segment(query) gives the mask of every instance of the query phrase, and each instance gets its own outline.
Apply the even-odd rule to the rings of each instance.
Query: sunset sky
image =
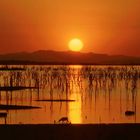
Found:
[[[101,53],[114,54],[135,55],[140,56],[140,0],[0,0],[0,53],[4,53],[24,51],[49,50],[67,51],[69,41],[74,38],[78,38],[83,41],[84,45],[82,52],[88,52]]]

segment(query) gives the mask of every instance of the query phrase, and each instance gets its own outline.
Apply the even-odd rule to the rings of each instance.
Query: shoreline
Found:
[[[121,139],[126,140],[135,140],[140,139],[140,123],[136,124],[126,123],[123,123],[119,124],[16,124],[0,125],[0,138],[2,138],[5,140],[13,139],[14,140],[45,140],[92,140],[117,140]]]

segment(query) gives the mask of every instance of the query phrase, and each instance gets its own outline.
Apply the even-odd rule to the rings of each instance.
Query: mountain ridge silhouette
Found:
[[[131,56],[119,55],[98,54],[93,52],[85,53],[81,52],[63,51],[43,50],[37,50],[39,51],[31,52],[21,52],[15,53],[1,54],[0,57],[0,64],[39,64],[96,64],[105,65],[109,64],[114,65],[120,65],[124,64],[129,65],[136,65],[140,64],[140,57]]]

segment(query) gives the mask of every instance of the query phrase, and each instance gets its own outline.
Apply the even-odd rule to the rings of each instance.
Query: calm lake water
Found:
[[[20,110],[0,110],[0,112],[8,112],[7,121],[8,124],[35,124],[50,123],[54,123],[54,120],[57,121],[62,117],[67,116],[72,123],[79,123],[83,124],[88,123],[140,123],[140,66],[90,66],[74,65],[63,66],[65,65],[58,66],[54,65],[40,66],[24,66],[8,66],[8,68],[15,67],[25,68],[22,70],[11,70],[7,71],[3,70],[0,70],[0,87],[13,87],[17,86],[32,87],[36,87],[36,89],[28,89],[12,91],[0,91],[0,105],[19,105],[34,106],[41,107],[40,109]],[[126,116],[125,113],[127,110],[135,112],[135,115],[130,116]],[[74,100],[73,102],[59,102],[59,100]],[[4,119],[0,117],[0,124],[4,123]],[[38,100],[47,100],[49,101],[36,101]],[[48,100],[58,100],[57,102]],[[6,66],[0,66],[1,68]]]

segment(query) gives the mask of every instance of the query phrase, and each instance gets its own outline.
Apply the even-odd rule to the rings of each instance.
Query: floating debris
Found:
[[[70,100],[58,99],[59,100],[55,99],[57,100],[37,100],[35,101],[42,102],[75,102],[75,100]]]
[[[0,87],[0,91],[10,91],[19,90],[32,89],[38,89],[35,87],[28,87],[18,86],[12,87],[8,86],[6,87]]]
[[[3,118],[7,117],[7,112],[0,112],[0,118],[5,117]]]
[[[7,121],[6,119],[7,117],[7,112],[0,112],[0,118],[4,118],[5,122],[6,125]]]
[[[0,108],[0,110],[16,110],[29,109],[38,109],[42,107],[31,106],[27,106],[15,105],[2,105],[1,103]]]
[[[25,71],[27,69],[23,68],[15,67],[10,68],[6,67],[2,67],[1,66],[0,71]]]
[[[130,116],[135,115],[135,112],[133,111],[126,111],[125,114],[126,116]]]

